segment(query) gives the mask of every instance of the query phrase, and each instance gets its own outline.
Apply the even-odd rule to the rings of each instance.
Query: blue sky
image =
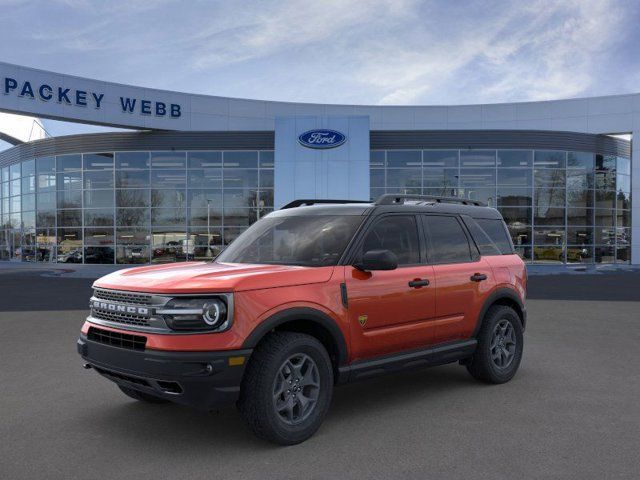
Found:
[[[457,104],[536,100],[640,92],[640,2],[635,0],[491,1],[336,0],[308,1],[236,1],[168,0],[122,1],[58,0],[34,1],[0,0],[0,61],[111,81],[172,90],[225,96],[325,103],[389,104]],[[45,126],[54,135],[95,130],[90,127],[48,121]]]

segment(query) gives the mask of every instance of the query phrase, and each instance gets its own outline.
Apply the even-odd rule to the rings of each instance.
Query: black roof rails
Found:
[[[376,205],[385,205],[404,204],[404,200],[414,200],[432,203],[451,203],[475,206],[486,207],[487,205],[480,201],[454,197],[433,196],[425,195],[403,194],[383,194],[373,203]]]
[[[308,206],[318,204],[341,204],[362,203],[362,204],[366,203],[370,204],[370,201],[354,200],[346,200],[324,199],[298,199],[292,201],[280,208],[283,209],[287,209],[294,208],[302,206]]]

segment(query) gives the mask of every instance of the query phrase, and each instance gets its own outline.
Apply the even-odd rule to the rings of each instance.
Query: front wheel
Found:
[[[470,374],[477,379],[489,383],[500,384],[511,380],[516,373],[521,361],[523,350],[523,334],[521,321],[517,313],[510,307],[498,305],[490,308],[485,316],[477,338],[478,344],[475,352],[466,366]]]
[[[292,445],[302,442],[312,436],[320,426],[328,410],[331,401],[333,388],[333,371],[331,361],[323,345],[312,336],[294,332],[273,332],[254,351],[243,379],[238,407],[247,425],[258,437],[280,445]]]

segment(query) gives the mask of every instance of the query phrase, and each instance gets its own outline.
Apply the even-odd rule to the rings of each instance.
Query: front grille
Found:
[[[96,288],[94,291],[94,297],[102,300],[121,303],[141,305],[148,305],[152,304],[152,295],[139,293],[115,291]]]
[[[87,338],[92,341],[116,347],[134,350],[145,350],[146,342],[147,338],[143,336],[127,334],[105,330],[90,326]]]
[[[94,308],[91,315],[94,318],[114,322],[138,326],[150,326],[149,319],[145,317],[133,314],[121,313],[115,313],[110,311],[102,310]]]

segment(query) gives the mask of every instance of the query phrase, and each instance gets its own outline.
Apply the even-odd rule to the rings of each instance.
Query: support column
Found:
[[[631,178],[631,224],[632,228],[631,237],[631,260],[633,265],[640,265],[640,117],[636,118],[632,140]],[[640,114],[635,114],[639,117]]]

